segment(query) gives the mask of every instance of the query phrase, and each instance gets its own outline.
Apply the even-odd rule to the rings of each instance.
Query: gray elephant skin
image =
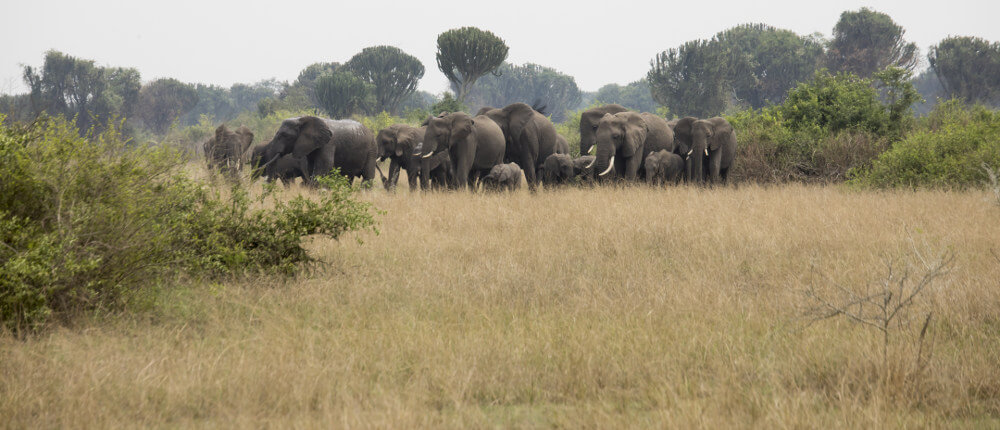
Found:
[[[503,161],[517,163],[523,170],[530,189],[535,191],[538,181],[536,171],[549,155],[560,152],[558,141],[558,135],[553,124],[548,118],[525,103],[514,103],[503,108],[483,109],[479,111],[494,121],[501,129],[505,139],[506,149]],[[567,144],[565,152],[569,152]]]
[[[596,157],[592,155],[583,155],[585,156],[578,157],[573,160],[574,172],[574,176],[584,181],[588,182],[594,180],[594,166]]]
[[[666,183],[672,183],[676,185],[681,179],[684,169],[685,163],[683,159],[680,155],[664,150],[650,153],[646,158],[644,164],[644,168],[646,172],[646,181],[653,185],[662,185]]]
[[[690,172],[688,176],[690,180],[699,183],[707,180],[713,183],[720,182],[725,183],[734,159],[737,145],[736,138],[733,128],[727,120],[721,117],[715,117],[709,119],[693,121],[691,128],[691,147],[688,152],[688,156],[686,168]]]
[[[297,178],[306,176],[302,170],[302,163],[293,154],[286,154],[273,162],[271,170],[274,176],[267,176],[269,182],[280,179],[285,187],[289,187],[294,181]]]
[[[674,152],[674,136],[665,119],[651,113],[638,113],[629,111],[605,115],[600,121],[597,132],[597,145],[595,167],[598,179],[623,178],[628,181],[634,181],[640,176],[646,176],[642,169],[645,158],[649,153],[664,150]]]
[[[593,155],[593,152],[596,148],[596,132],[600,121],[605,114],[614,114],[627,111],[626,107],[616,104],[609,104],[586,110],[581,115],[579,131],[580,133],[580,155]]]
[[[567,184],[572,181],[575,176],[574,161],[570,155],[566,154],[552,154],[544,160],[541,170],[542,183],[546,186],[558,186]]]
[[[421,152],[421,186],[426,189],[429,185],[430,175],[430,158],[437,152],[448,152],[451,166],[454,176],[452,188],[463,188],[467,186],[474,188],[476,179],[486,174],[495,166],[502,163],[505,150],[504,135],[499,126],[489,118],[481,115],[474,117],[462,112],[455,112],[429,118]]]
[[[272,162],[285,155],[292,154],[301,164],[304,182],[311,186],[315,185],[314,177],[329,174],[335,167],[351,182],[359,175],[365,183],[369,183],[375,176],[378,150],[373,133],[359,122],[351,120],[334,120],[310,116],[285,119],[271,141],[255,152],[254,166],[262,169],[267,177],[277,177],[273,171]]]
[[[489,191],[504,191],[502,190],[515,191],[520,187],[521,179],[523,171],[516,163],[507,163],[494,166],[487,175],[483,177],[482,181],[484,190]]]
[[[390,190],[396,187],[399,177],[400,169],[406,170],[410,191],[416,190],[420,176],[420,152],[425,133],[427,127],[415,127],[404,124],[396,124],[379,131],[376,137],[376,141],[379,148],[379,163],[389,158],[390,162],[388,177],[383,184],[386,190]]]
[[[204,143],[203,148],[209,170],[218,169],[228,175],[235,176],[242,169],[242,165],[246,162],[246,153],[252,142],[254,137],[253,133],[245,126],[241,126],[234,131],[229,130],[224,123],[216,129],[214,136]]]
[[[446,151],[442,151],[434,154],[428,159],[428,163],[430,184],[430,189],[443,190],[448,188],[449,184],[454,183],[454,173],[450,158],[450,154]],[[419,174],[419,170],[414,174]]]

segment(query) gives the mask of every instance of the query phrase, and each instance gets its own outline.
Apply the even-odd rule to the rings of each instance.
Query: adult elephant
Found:
[[[429,186],[431,157],[440,152],[448,151],[454,177],[454,188],[474,186],[476,179],[487,174],[492,167],[503,162],[505,146],[503,133],[499,126],[489,118],[481,115],[472,117],[462,111],[429,118],[421,151],[421,187],[427,189]]]
[[[235,176],[242,168],[242,164],[247,160],[245,155],[253,140],[254,135],[247,127],[241,126],[233,132],[224,123],[216,129],[214,136],[204,143],[203,148],[209,170],[220,169],[223,173]]]
[[[378,163],[388,158],[390,162],[388,177],[383,183],[386,190],[395,188],[399,178],[400,169],[406,170],[409,186],[411,191],[416,189],[420,175],[420,152],[425,133],[427,127],[415,127],[403,124],[394,124],[378,132],[376,139],[379,149]]]
[[[604,115],[599,123],[596,135],[597,148],[595,161],[597,176],[601,178],[617,177],[632,181],[645,173],[642,169],[646,157],[649,153],[664,150],[674,152],[674,136],[665,119],[650,113],[638,113],[630,111]]]
[[[586,110],[581,115],[579,133],[580,131],[580,155],[592,155],[596,147],[596,132],[600,121],[605,114],[614,114],[627,111],[626,107],[616,104],[608,104],[602,106]]]
[[[689,116],[669,121],[668,124],[674,133],[675,148],[674,152],[681,156],[685,161],[685,169],[683,175],[685,181],[690,180],[691,172],[690,165],[686,163],[689,156],[690,156],[692,144],[692,129],[694,122],[698,121],[698,118]]]
[[[514,162],[521,166],[530,189],[534,191],[537,187],[538,179],[536,171],[548,156],[560,152],[558,141],[558,135],[552,122],[544,115],[525,103],[515,103],[500,109],[481,110],[485,116],[493,120],[501,128],[506,143],[505,162]]]
[[[733,128],[727,120],[721,117],[714,117],[709,119],[693,121],[691,128],[691,137],[692,145],[688,153],[687,165],[690,170],[690,179],[696,182],[702,182],[706,180],[713,182],[727,182],[728,172],[733,162],[736,151],[736,138]]]
[[[359,175],[365,183],[369,183],[375,176],[378,149],[372,132],[360,123],[352,120],[334,120],[310,116],[302,116],[284,120],[272,140],[261,149],[259,158],[253,163],[262,169],[267,177],[278,177],[273,170],[272,162],[285,155],[292,154],[301,164],[300,169],[304,173],[303,178],[306,184],[315,185],[314,177],[329,174],[335,166],[351,182]]]

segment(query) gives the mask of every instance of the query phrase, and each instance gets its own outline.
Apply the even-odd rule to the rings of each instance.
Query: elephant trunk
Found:
[[[595,158],[596,167],[595,172],[600,172],[596,175],[599,177],[604,177],[614,170],[614,153],[615,149],[613,145],[609,144],[598,144],[596,149],[597,154]]]

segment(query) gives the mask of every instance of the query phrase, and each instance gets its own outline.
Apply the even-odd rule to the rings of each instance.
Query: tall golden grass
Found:
[[[659,428],[992,427],[1000,425],[1000,240],[1000,209],[981,192],[850,191],[841,187],[790,186],[746,186],[713,189],[625,187],[489,194],[365,191],[360,196],[382,210],[378,234],[364,233],[338,241],[316,240],[310,245],[324,262],[296,279],[255,278],[175,289],[157,298],[158,304],[150,313],[89,320],[23,340],[0,336],[0,427],[379,427],[476,427]],[[886,279],[885,260],[915,263],[915,251],[931,257],[947,249],[956,255],[951,271],[917,299],[911,318],[933,311],[928,342],[935,353],[923,373],[911,366],[915,337],[902,326],[890,347],[891,365],[882,366],[880,334],[841,317],[812,322],[802,311],[811,304],[803,292],[809,285],[836,298],[832,282],[859,290]]]

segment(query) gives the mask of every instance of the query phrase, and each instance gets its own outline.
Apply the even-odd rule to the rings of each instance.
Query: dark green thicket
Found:
[[[352,189],[337,175],[316,200],[301,196],[288,201],[275,200],[273,191],[251,200],[247,191],[237,188],[228,193],[216,192],[180,173],[184,162],[175,149],[129,145],[112,123],[103,133],[81,137],[73,125],[62,119],[43,119],[30,126],[7,125],[0,119],[0,240],[0,327],[17,332],[31,331],[55,316],[64,317],[82,311],[128,309],[129,304],[171,281],[178,274],[217,276],[248,272],[290,272],[310,258],[302,246],[305,235],[318,234],[337,237],[344,232],[373,226],[368,205],[351,200]]]

